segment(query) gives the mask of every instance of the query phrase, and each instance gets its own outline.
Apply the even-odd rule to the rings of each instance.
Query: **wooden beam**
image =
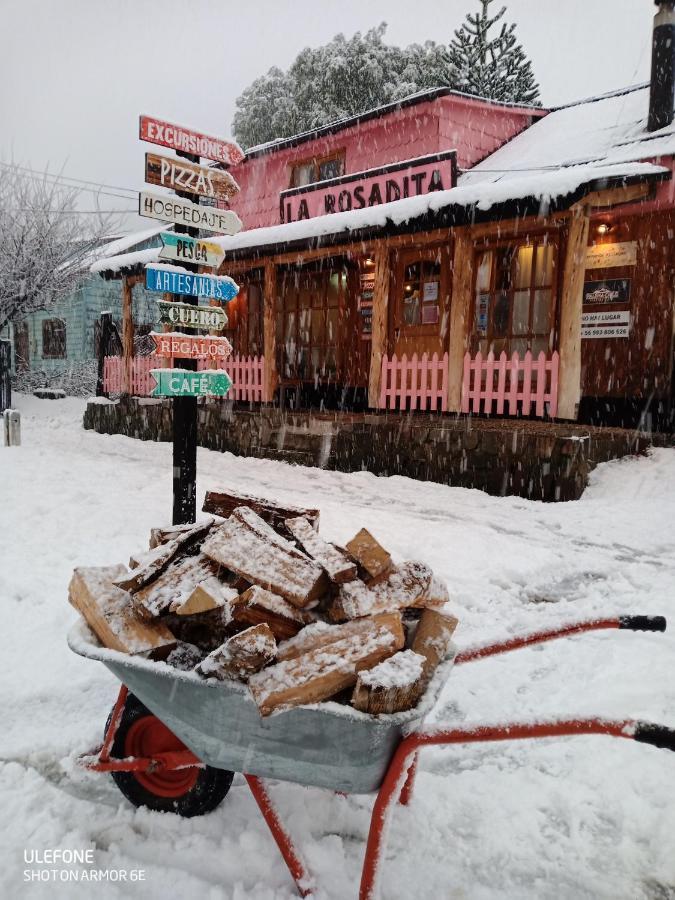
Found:
[[[387,346],[387,337],[389,286],[390,279],[389,252],[387,246],[382,244],[374,251],[375,271],[372,324],[372,336],[368,393],[368,407],[377,409],[379,401],[382,359],[386,352]]]
[[[278,382],[278,375],[276,365],[276,324],[275,307],[277,287],[276,268],[272,262],[265,262],[264,285],[263,343],[265,360],[263,395],[264,402],[272,403]]]
[[[570,208],[573,211],[588,205],[594,209],[602,209],[626,203],[630,203],[645,199],[650,195],[652,189],[651,185],[645,184],[635,184],[603,191],[598,191],[588,194],[581,202]]]
[[[469,229],[455,229],[454,234],[454,251],[452,269],[452,294],[450,316],[448,392],[448,412],[461,412],[461,398],[464,356],[468,348],[472,314],[474,255],[474,232]]]
[[[577,419],[581,384],[581,326],[584,278],[590,219],[590,206],[584,205],[575,207],[570,218],[563,273],[561,304],[559,350],[560,362],[557,418],[573,420]]]
[[[123,349],[122,384],[122,394],[129,396],[132,392],[132,371],[134,339],[132,280],[126,275],[122,282],[122,341]]]

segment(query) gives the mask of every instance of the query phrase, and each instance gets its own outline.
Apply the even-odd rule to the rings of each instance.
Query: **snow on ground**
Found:
[[[171,446],[95,434],[81,429],[83,400],[42,401],[20,396],[24,446],[0,449],[0,591],[3,635],[0,748],[0,896],[15,898],[169,898],[284,900],[295,896],[292,882],[240,775],[223,804],[211,815],[192,821],[131,808],[107,776],[84,773],[74,766],[76,756],[97,744],[117,690],[116,681],[103,666],[70,653],[64,638],[76,615],[67,602],[67,586],[73,566],[125,562],[131,551],[145,547],[151,526],[171,520]],[[363,524],[399,558],[420,558],[448,581],[460,623],[456,643],[465,646],[598,614],[670,613],[673,604],[675,492],[675,450],[656,450],[650,457],[599,466],[581,502],[549,505],[409,480],[329,472],[199,450],[199,495],[220,484],[322,509],[322,534],[343,543]],[[587,737],[424,751],[414,802],[395,811],[383,873],[382,896],[388,900],[409,900],[414,897],[533,900],[595,898],[664,900],[675,896],[675,859],[673,855],[675,755],[630,741]],[[586,635],[456,668],[435,712],[435,720],[453,723],[594,715],[643,718],[675,726],[674,637],[611,631]],[[372,800],[275,783],[271,792],[319,881],[318,899],[355,898]],[[24,850],[94,848],[97,868],[145,870],[142,884],[24,884]]]

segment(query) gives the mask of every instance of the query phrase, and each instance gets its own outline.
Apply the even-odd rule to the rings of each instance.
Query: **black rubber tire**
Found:
[[[174,813],[184,817],[193,817],[211,812],[220,804],[229,791],[235,772],[205,766],[200,772],[193,787],[185,793],[177,797],[166,797],[157,795],[141,784],[133,772],[111,772],[111,777],[122,794],[136,807],[144,806],[155,811]],[[128,693],[122,717],[113,742],[111,754],[114,758],[125,758],[125,738],[131,726],[141,718],[154,715],[132,694]],[[106,733],[112,716],[112,709],[104,728]]]

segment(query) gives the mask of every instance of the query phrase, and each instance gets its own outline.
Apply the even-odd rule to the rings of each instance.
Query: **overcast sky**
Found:
[[[138,141],[138,114],[145,113],[219,136],[228,137],[237,95],[256,77],[274,65],[286,69],[303,46],[324,44],[340,31],[348,35],[387,20],[387,41],[400,45],[431,39],[447,43],[467,12],[478,7],[477,0],[254,0],[243,2],[224,0],[0,0],[0,161],[13,161],[40,170],[62,171],[65,175],[135,190],[143,188],[143,152],[150,147]],[[508,20],[517,22],[517,32],[541,86],[543,105],[556,105],[642,81],[649,78],[651,22],[656,8],[650,0],[506,0]],[[102,196],[101,206],[129,209],[136,203]],[[148,228],[153,222],[129,217],[125,223]],[[92,209],[93,195],[86,195],[82,205]]]

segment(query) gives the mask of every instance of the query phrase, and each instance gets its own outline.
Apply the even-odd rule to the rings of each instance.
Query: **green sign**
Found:
[[[232,382],[227,372],[219,370],[212,370],[197,372],[181,369],[152,369],[151,373],[157,383],[150,395],[154,397],[211,396],[224,397],[232,386]]]
[[[160,315],[159,322],[190,329],[204,329],[221,331],[228,323],[227,316],[221,307],[215,306],[194,306],[177,302],[156,301],[158,305]]]

